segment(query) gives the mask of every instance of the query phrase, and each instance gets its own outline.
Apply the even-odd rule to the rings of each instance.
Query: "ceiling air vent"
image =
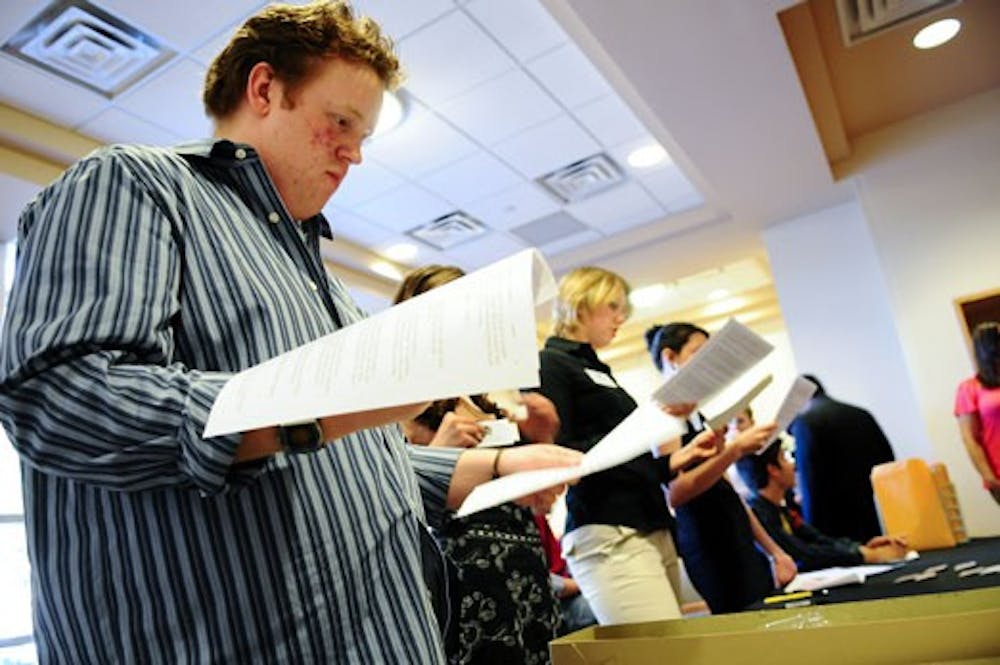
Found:
[[[487,228],[481,222],[462,211],[455,211],[407,232],[411,236],[439,250],[445,250],[487,234]]]
[[[929,12],[939,10],[957,4],[961,0],[837,0],[836,4],[845,45],[849,47],[871,37],[880,32],[896,26],[905,21],[919,17]]]
[[[624,181],[624,172],[607,154],[599,153],[564,167],[538,178],[537,182],[561,200],[567,203],[578,202],[618,185]]]
[[[20,30],[3,45],[2,50],[74,83],[91,89],[109,98],[113,98],[174,55],[174,51],[164,47],[157,40],[83,0],[62,0],[51,5]]]

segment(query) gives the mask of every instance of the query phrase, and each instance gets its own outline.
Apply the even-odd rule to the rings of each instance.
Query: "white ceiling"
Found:
[[[774,13],[791,3],[777,0],[618,0],[356,0],[355,8],[376,18],[396,41],[408,77],[403,91],[410,111],[401,127],[376,139],[326,209],[336,235],[379,252],[406,238],[405,231],[459,208],[484,221],[490,233],[444,253],[425,247],[408,264],[455,263],[471,270],[528,245],[510,229],[553,215],[569,215],[579,223],[576,233],[558,235],[540,247],[558,271],[584,263],[599,263],[621,272],[636,286],[679,278],[749,258],[765,265],[757,231],[766,224],[845,199],[849,186],[834,186]],[[0,54],[0,101],[101,140],[167,143],[211,133],[198,99],[205,68],[238,24],[263,4],[255,0],[99,0],[94,3],[155,36],[179,55],[113,101]],[[626,170],[626,183],[583,202],[564,205],[533,182],[539,175],[604,150]],[[31,0],[4,0],[0,5],[0,39],[5,40],[45,5]],[[639,170],[626,166],[625,157],[632,148],[658,141],[673,158],[656,168]],[[0,175],[0,193],[5,203],[26,200],[25,184]],[[2,234],[11,236],[14,205],[5,205]]]

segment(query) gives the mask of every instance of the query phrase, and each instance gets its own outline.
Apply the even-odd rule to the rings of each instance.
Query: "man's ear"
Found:
[[[675,364],[676,359],[678,355],[676,352],[668,347],[664,347],[661,352],[661,358],[664,365],[671,365]]]
[[[253,66],[248,75],[245,94],[248,107],[257,115],[267,115],[277,102],[278,89],[280,85],[275,76],[272,66],[266,62],[259,62]]]

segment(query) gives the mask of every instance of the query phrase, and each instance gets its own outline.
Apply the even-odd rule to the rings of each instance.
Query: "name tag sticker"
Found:
[[[596,384],[606,387],[613,388],[619,387],[611,376],[602,372],[585,368],[584,370],[588,377]]]

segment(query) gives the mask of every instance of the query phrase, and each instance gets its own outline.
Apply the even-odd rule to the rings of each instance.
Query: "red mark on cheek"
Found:
[[[335,152],[338,146],[337,137],[337,132],[333,129],[329,127],[312,127],[310,143],[311,147],[321,148],[331,153]]]

